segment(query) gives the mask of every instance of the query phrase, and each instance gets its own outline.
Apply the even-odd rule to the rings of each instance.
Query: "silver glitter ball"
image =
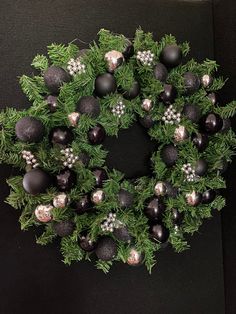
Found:
[[[186,128],[184,128],[186,127],[181,125],[179,126],[175,129],[174,136],[174,138],[176,142],[181,142],[185,140],[189,137],[189,134]]]
[[[213,79],[210,75],[206,74],[204,75],[203,75],[201,79],[201,84],[202,82],[203,87],[205,87],[205,88],[210,86],[213,82]]]
[[[149,99],[144,99],[141,105],[142,109],[143,109],[148,112],[149,111],[152,109],[153,105],[152,106],[152,101]]]
[[[127,264],[131,266],[137,266],[142,264],[143,260],[143,254],[138,251],[137,250],[135,247],[131,247],[130,250],[129,255],[127,259]]]
[[[96,190],[92,192],[91,197],[91,201],[95,204],[99,204],[105,199],[105,195],[104,191],[100,189],[96,189]]]
[[[64,193],[59,193],[61,194],[57,194],[53,199],[53,206],[57,208],[63,208],[67,205],[69,201],[68,196]]]
[[[157,196],[162,196],[166,194],[167,189],[165,184],[163,183],[165,182],[160,182],[162,181],[158,182],[157,182],[154,188],[154,191]]]
[[[38,205],[35,210],[35,215],[38,221],[46,223],[52,220],[52,212],[53,206],[49,204],[45,205]]]
[[[120,66],[123,62],[124,61],[124,57],[122,53],[118,51],[114,50],[110,51],[105,54],[105,60],[107,63],[107,68],[109,72],[114,72],[114,70]]]
[[[195,191],[190,192],[192,193],[187,193],[186,196],[186,200],[188,204],[192,206],[196,206],[200,204],[201,200],[201,194]]]
[[[73,112],[69,114],[68,113],[68,118],[71,125],[72,126],[77,126],[80,118],[80,114],[77,112]]]

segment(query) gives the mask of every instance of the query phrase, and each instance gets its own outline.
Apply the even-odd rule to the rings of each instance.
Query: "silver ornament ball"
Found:
[[[35,215],[38,221],[46,223],[52,220],[52,212],[53,206],[49,204],[45,205],[38,205],[35,210]]]
[[[131,247],[130,250],[129,255],[127,259],[127,264],[131,266],[137,266],[142,264],[143,260],[143,254],[138,251],[135,247]]]
[[[107,68],[109,72],[114,72],[114,70],[118,68],[123,62],[124,61],[124,57],[122,53],[118,51],[114,50],[110,51],[105,54],[105,60],[107,63]]]
[[[162,181],[158,182],[157,182],[154,188],[154,191],[157,196],[164,196],[166,193],[167,189],[165,184],[163,183],[165,182],[160,182]]]
[[[105,195],[104,191],[100,189],[96,189],[96,190],[92,192],[91,197],[91,201],[95,204],[99,204],[105,199]]]
[[[64,193],[59,193],[61,194],[57,194],[53,199],[53,206],[57,208],[63,208],[67,205],[69,200],[67,195]]]
[[[185,140],[189,137],[189,134],[186,128],[184,128],[186,127],[181,125],[179,126],[175,129],[174,136],[174,138],[176,142],[181,142]]]

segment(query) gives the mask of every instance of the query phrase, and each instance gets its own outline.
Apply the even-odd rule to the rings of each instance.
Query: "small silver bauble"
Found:
[[[124,57],[122,53],[118,51],[114,50],[110,51],[105,54],[105,59],[107,63],[107,68],[109,72],[114,72],[114,70],[122,64],[124,60]]]
[[[201,201],[201,194],[195,191],[190,192],[192,193],[187,193],[186,196],[186,200],[189,205],[193,206],[197,206]]]
[[[148,112],[149,111],[152,109],[153,105],[152,106],[152,101],[149,99],[144,99],[142,102],[141,106],[142,108],[143,109]]]
[[[73,113],[68,114],[68,119],[72,127],[73,126],[77,126],[80,118],[80,114],[77,112],[71,112]]]
[[[202,76],[201,79],[202,86],[206,88],[210,86],[213,82],[213,79],[210,75],[206,74]]]
[[[52,212],[53,206],[49,204],[45,205],[38,205],[35,210],[35,215],[38,221],[43,222],[48,222],[52,220]]]
[[[143,260],[143,254],[138,251],[137,250],[135,247],[131,247],[130,250],[129,255],[127,260],[127,264],[129,264],[131,266],[137,266],[142,264]]]
[[[100,189],[97,189],[93,191],[91,195],[91,201],[95,204],[99,204],[105,199],[105,195],[104,191]]]
[[[189,137],[189,134],[186,128],[184,128],[186,127],[181,125],[179,126],[175,129],[174,136],[174,138],[176,142],[181,142],[185,140]]]
[[[154,191],[157,196],[164,196],[166,193],[167,189],[165,183],[160,181],[161,182],[157,182],[154,188]]]
[[[67,195],[64,193],[60,193],[56,195],[53,199],[53,206],[57,208],[63,208],[67,205],[69,200]]]

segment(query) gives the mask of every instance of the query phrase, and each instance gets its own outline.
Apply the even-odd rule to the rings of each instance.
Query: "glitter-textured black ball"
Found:
[[[127,243],[131,242],[132,238],[132,237],[129,232],[127,227],[126,226],[122,226],[118,228],[116,228],[114,229],[113,234],[115,237],[117,239],[124,242],[129,242]]]
[[[54,232],[59,236],[61,237],[65,237],[71,235],[73,232],[75,228],[75,226],[73,222],[71,221],[61,221],[59,222],[54,222],[53,225]]]
[[[200,120],[201,116],[201,110],[199,106],[194,104],[185,104],[182,111],[183,115],[187,117],[190,120],[195,123],[196,123]]]
[[[152,198],[144,209],[144,213],[149,220],[156,221],[161,220],[164,212],[165,210],[165,206],[163,202],[158,198],[154,197],[155,198]]]
[[[139,121],[142,126],[148,129],[154,126],[155,123],[154,120],[153,120],[151,115],[147,115],[143,117],[141,117],[140,116]]]
[[[126,99],[131,100],[135,98],[139,95],[140,91],[140,84],[136,81],[134,81],[132,87],[128,90],[124,91],[123,96]]]
[[[78,161],[79,162],[86,167],[89,165],[90,160],[90,156],[85,152],[81,152],[80,154],[79,152]]]
[[[109,236],[105,236],[101,238],[100,238],[98,242],[97,247],[95,251],[96,255],[97,255],[98,259],[105,261],[109,261],[113,259],[116,256],[117,252],[117,245],[115,241],[110,237]]]
[[[69,169],[65,169],[61,171],[60,172],[56,177],[56,182],[57,188],[61,191],[68,191],[75,185],[76,181],[76,173],[73,171]]]
[[[221,119],[223,120],[223,124],[222,127],[219,132],[224,133],[226,133],[231,127],[231,122],[230,118],[224,118],[226,119]]]
[[[36,168],[38,169],[33,169],[26,173],[23,178],[23,187],[26,192],[30,194],[35,195],[46,192],[47,189],[51,186],[52,182],[51,176],[40,168]]]
[[[169,236],[169,230],[164,226],[160,224],[155,224],[150,226],[150,232],[151,238],[158,241],[162,243],[164,243],[168,240]]]
[[[164,84],[163,89],[164,87],[164,92],[163,90],[160,94],[160,100],[166,104],[170,104],[174,102],[177,95],[177,91],[175,87],[173,85],[169,84]]]
[[[195,169],[195,174],[199,176],[201,176],[205,175],[208,169],[208,165],[206,161],[204,159],[200,159],[196,161],[194,169]]]
[[[97,124],[97,125],[91,128],[88,132],[88,138],[91,144],[95,145],[100,144],[102,143],[105,138],[105,130],[103,126],[99,124]]]
[[[172,216],[172,220],[174,224],[179,226],[182,223],[184,216],[183,212],[179,212],[176,208],[173,208],[171,211]]]
[[[198,134],[193,134],[192,137],[193,144],[196,146],[199,152],[203,152],[207,147],[209,143],[209,139],[207,135],[208,134],[200,133],[196,133]]]
[[[100,105],[98,99],[92,96],[82,96],[79,100],[79,101],[77,105],[77,111],[82,114],[86,114],[94,118],[98,117],[100,113]]]
[[[194,93],[199,89],[200,85],[200,81],[199,77],[195,74],[191,72],[186,72],[184,75],[184,84],[185,90],[187,95],[190,95]]]
[[[74,138],[73,133],[68,127],[64,126],[58,126],[60,127],[55,127],[50,131],[49,138],[52,144],[56,144],[64,146],[70,144],[73,140]]]
[[[170,45],[168,45],[164,47],[160,55],[160,59],[163,64],[171,68],[177,66],[181,63],[182,59],[182,51],[180,47],[174,44]]]
[[[122,53],[125,59],[127,60],[131,58],[134,54],[134,47],[131,41],[127,39],[125,45],[124,51]]]
[[[79,239],[79,245],[83,250],[87,252],[91,252],[95,250],[96,246],[96,243],[92,241],[91,240],[88,235],[84,234],[85,235],[81,235]]]
[[[216,191],[214,190],[209,190],[205,191],[202,195],[202,203],[204,204],[208,204],[210,203],[215,199],[216,195]]]
[[[18,121],[15,126],[15,133],[18,139],[24,142],[33,143],[40,142],[42,139],[44,135],[44,127],[41,121],[35,118],[30,116],[25,116],[27,117],[24,117],[19,120]]]
[[[120,191],[118,193],[118,202],[120,206],[120,207],[125,208],[129,207],[133,205],[133,195],[128,191],[124,189],[120,189]]]
[[[167,68],[166,68],[164,64],[160,63],[157,63],[154,67],[153,71],[154,75],[154,77],[158,80],[162,82],[165,82],[167,78],[168,74]]]
[[[168,166],[173,166],[176,162],[178,158],[178,151],[176,147],[172,144],[168,144],[164,146],[161,151],[161,157],[164,163]]]
[[[48,107],[49,111],[52,113],[56,112],[57,108],[57,96],[52,95],[48,95],[45,99],[46,102]]]
[[[110,94],[115,92],[117,88],[117,86],[115,78],[112,74],[108,73],[105,73],[98,76],[97,77],[95,81],[95,94],[100,97],[103,97]]]
[[[102,187],[105,180],[109,179],[108,178],[107,174],[105,170],[101,168],[94,168],[92,171],[93,174],[95,178],[95,187]]]
[[[202,128],[206,133],[210,134],[214,134],[221,130],[221,129],[223,125],[223,121],[221,117],[218,114],[214,113],[209,113],[202,118],[201,123]]]
[[[63,84],[64,83],[68,82],[72,79],[71,78],[68,72],[66,72],[63,68],[56,66],[50,66],[44,73],[44,81],[46,86],[51,93],[55,94],[59,94],[60,90],[60,88]]]
[[[88,195],[84,195],[78,200],[73,202],[71,206],[73,206],[72,207],[76,213],[76,214],[80,215],[90,211],[93,209],[93,205],[90,199],[90,196]]]

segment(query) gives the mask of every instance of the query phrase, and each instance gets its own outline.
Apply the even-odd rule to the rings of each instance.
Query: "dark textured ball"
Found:
[[[153,224],[155,225],[151,225],[150,230],[150,234],[152,239],[156,240],[162,243],[164,243],[168,240],[169,236],[169,231],[165,226],[158,224]]]
[[[124,208],[131,207],[133,204],[133,195],[129,192],[127,190],[121,189],[120,190],[118,194],[118,202],[120,206],[120,207]]]
[[[24,175],[23,180],[23,187],[26,192],[30,194],[35,195],[46,192],[47,189],[51,186],[52,182],[51,176],[47,173],[39,168],[31,170]]]
[[[165,82],[167,78],[168,74],[167,68],[166,68],[164,64],[160,63],[157,63],[154,67],[153,71],[154,75],[154,77],[158,80],[162,82]]]
[[[177,91],[176,88],[172,85],[168,84],[164,84],[163,89],[164,87],[164,91],[160,93],[160,100],[166,104],[170,104],[174,102],[177,95]]]
[[[200,81],[199,77],[195,74],[191,72],[186,72],[184,75],[184,84],[185,90],[187,95],[190,95],[194,93],[198,90],[199,90],[200,85]]]
[[[174,44],[170,45],[168,45],[164,47],[160,55],[160,59],[163,64],[171,68],[177,66],[181,63],[182,59],[182,51],[180,47]]]
[[[147,115],[143,117],[141,117],[140,116],[139,121],[142,126],[148,129],[154,126],[155,123],[154,120],[153,120],[151,115]]]
[[[53,225],[54,232],[59,236],[61,237],[65,237],[71,235],[73,232],[75,228],[74,223],[71,221],[62,221],[58,222],[54,222]]]
[[[199,106],[194,104],[185,104],[183,108],[183,109],[182,113],[190,120],[195,123],[196,123],[200,120],[201,116],[201,110]]]
[[[135,98],[139,95],[140,91],[140,84],[136,81],[134,81],[132,87],[128,90],[124,91],[123,96],[126,99],[131,100]]]
[[[224,133],[226,133],[231,127],[231,122],[230,118],[224,118],[226,119],[222,119],[223,123],[222,127],[219,132]]]
[[[113,259],[116,256],[117,252],[117,245],[115,241],[110,237],[109,236],[105,236],[99,239],[97,247],[95,251],[96,254],[99,259],[105,261],[109,261]]]
[[[88,138],[91,144],[95,145],[100,144],[102,143],[105,138],[105,130],[103,126],[99,124],[98,123],[95,127],[91,128],[88,132]]]
[[[209,190],[205,191],[202,195],[202,203],[204,204],[208,204],[210,203],[215,199],[216,195],[216,191],[214,190]]]
[[[95,178],[95,187],[102,187],[105,180],[109,179],[108,178],[107,174],[105,170],[101,168],[96,168],[92,170],[92,172]]]
[[[72,203],[72,207],[77,214],[80,215],[90,211],[93,209],[93,205],[90,199],[89,195],[83,195],[79,200]]]
[[[18,121],[15,126],[15,132],[18,139],[24,142],[33,143],[39,142],[43,139],[45,129],[41,121],[35,118],[30,116],[25,116],[27,117],[24,117],[19,120]]]
[[[81,235],[79,239],[79,246],[86,252],[90,252],[94,251],[96,247],[96,243],[90,240],[89,236],[85,234],[83,235]]]
[[[174,224],[178,226],[181,225],[182,221],[183,221],[184,215],[181,211],[180,213],[176,208],[173,208],[171,211],[172,216],[172,220]]]
[[[70,144],[73,140],[74,138],[73,133],[70,129],[65,126],[58,126],[60,127],[55,127],[50,131],[49,138],[52,144],[56,144],[64,146]]]
[[[201,176],[205,175],[208,169],[208,165],[206,161],[203,159],[199,159],[195,164],[194,170],[195,168],[195,174],[199,176]]]
[[[129,232],[127,227],[126,226],[122,226],[118,228],[116,228],[114,229],[113,234],[115,237],[117,239],[124,242],[130,243],[132,239],[132,237]]]
[[[196,133],[198,134],[193,134],[192,137],[193,144],[196,146],[199,152],[203,152],[207,147],[209,143],[209,139],[207,135],[208,134],[200,133]]]
[[[57,96],[52,95],[48,95],[45,99],[46,102],[48,107],[49,111],[52,113],[56,112],[57,108]]]
[[[44,81],[46,86],[51,93],[55,94],[59,94],[60,90],[60,88],[63,84],[64,83],[68,82],[72,79],[71,78],[68,72],[66,72],[63,68],[56,66],[50,66],[44,73]]]
[[[164,146],[161,151],[161,157],[164,163],[168,166],[173,166],[176,162],[178,158],[178,151],[176,147],[172,144],[168,144]]]
[[[69,169],[65,169],[61,171],[60,172],[56,177],[56,182],[57,188],[61,191],[68,191],[75,185],[76,181],[76,173],[73,171]]]
[[[90,156],[85,152],[81,152],[80,154],[79,152],[78,158],[78,162],[83,165],[83,166],[88,167],[90,160]]]
[[[202,118],[201,123],[202,129],[207,133],[211,135],[212,134],[214,134],[221,130],[221,129],[223,125],[223,121],[221,117],[218,114],[214,113],[209,113]]]
[[[77,111],[82,114],[86,114],[94,118],[98,117],[100,113],[100,105],[98,99],[92,96],[82,96],[79,100],[79,101],[77,105]]]
[[[116,81],[113,75],[109,73],[105,73],[98,76],[97,77],[95,81],[95,94],[100,97],[103,97],[110,94],[115,92],[117,88],[117,86]]]
[[[155,197],[151,199],[147,205],[144,210],[144,213],[148,219],[154,221],[161,220],[164,212],[165,210],[165,206],[163,202],[158,198]]]
[[[131,41],[127,39],[125,45],[124,51],[122,53],[125,59],[127,60],[131,58],[134,54],[134,47]]]

